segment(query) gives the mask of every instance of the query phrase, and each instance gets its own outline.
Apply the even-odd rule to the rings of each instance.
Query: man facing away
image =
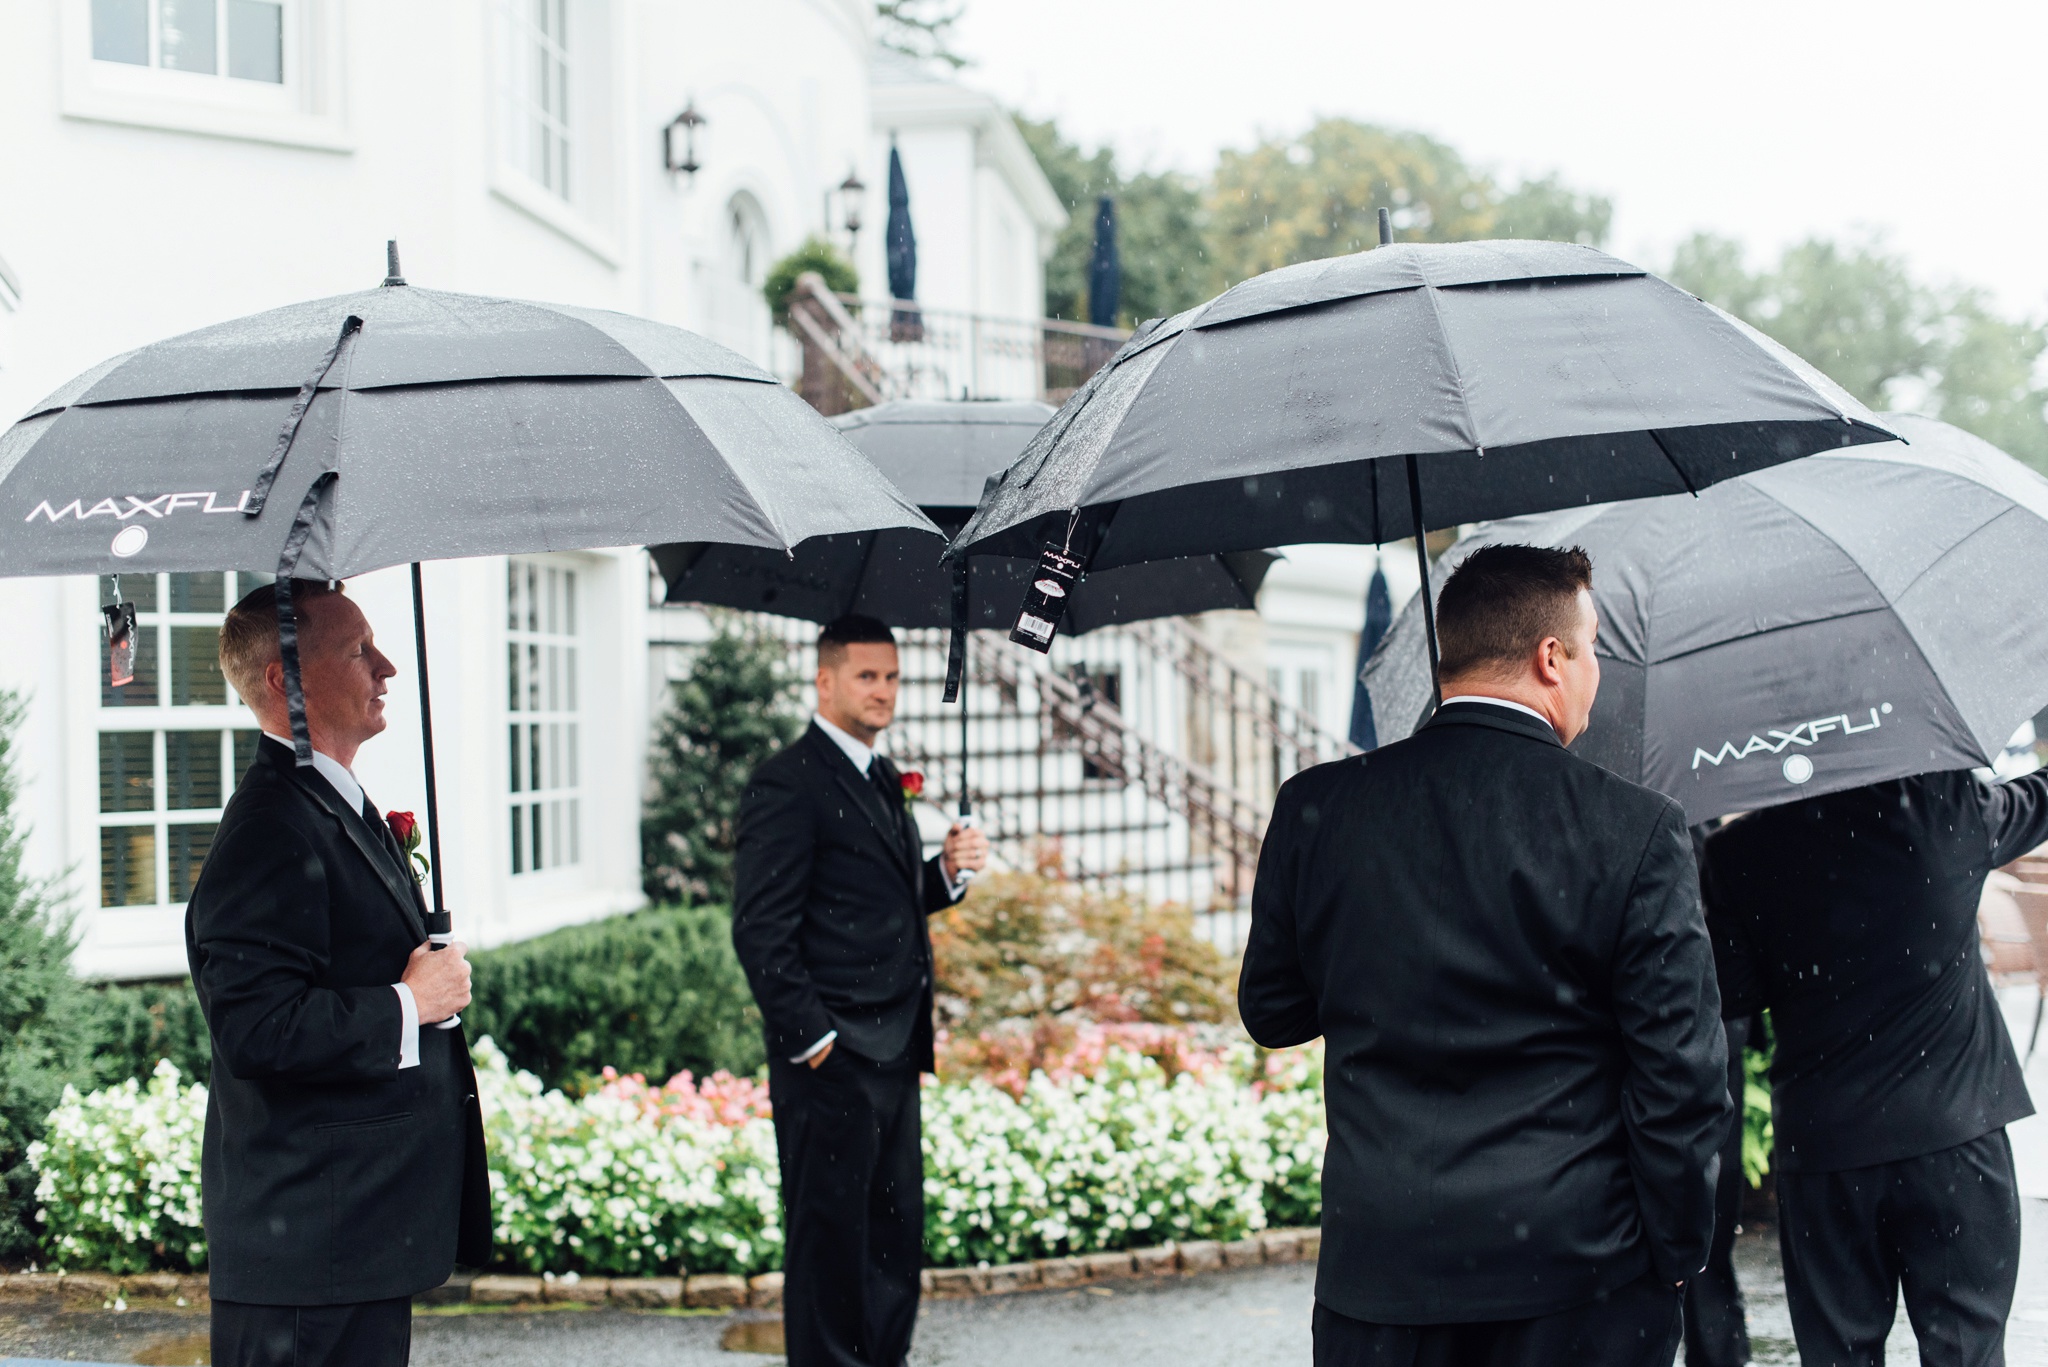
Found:
[[[1788,1308],[1806,1367],[1860,1367],[1882,1363],[1902,1284],[1922,1363],[1940,1367],[2000,1365],[2020,1254],[2020,1211],[2007,1125],[2035,1111],[1979,952],[1976,914],[1989,872],[2048,840],[2048,770],[1994,786],[1963,772],[1929,772],[1743,815],[1709,838],[1702,868],[1708,913],[1728,1013],[1770,1009],[1776,1050],[1772,1070],[1776,1182]]]
[[[1679,1338],[1680,1284],[1703,1266],[1710,1243],[1717,1155],[1731,1117],[1719,1006],[1687,832],[1678,806],[1565,751],[1585,727],[1599,682],[1590,563],[1583,551],[1498,544],[1473,553],[1443,586],[1438,611],[1444,703],[1412,738],[1296,775],[1279,793],[1259,866],[1239,994],[1243,1022],[1261,1045],[1282,1048],[1324,1036],[1328,1130],[1314,1332],[1318,1367],[1670,1364]]]
[[[273,586],[259,587],[234,606],[221,626],[220,667],[263,726],[257,757],[229,801],[187,909],[188,964],[212,1041],[213,1064],[201,1166],[204,1218],[211,1263],[212,1361],[222,1367],[379,1367],[408,1361],[412,1295],[445,1282],[456,1261],[481,1266],[490,1251],[489,1189],[474,1074],[460,1029],[432,1029],[468,1004],[470,971],[460,944],[430,953],[422,898],[408,859],[350,771],[359,746],[385,729],[383,694],[396,669],[377,649],[367,619],[337,586],[294,581],[305,713],[316,764],[300,769],[292,751]]]
[[[871,618],[849,615],[824,627],[817,644],[817,716],[798,741],[757,768],[742,799],[735,859],[734,942],[762,1013],[780,1164],[785,1225],[785,1334],[790,1367],[901,1367],[910,1348],[919,1292],[923,1229],[919,1073],[934,1070],[932,955],[925,917],[960,899],[968,872],[986,867],[987,841],[980,831],[954,825],[939,855],[927,861],[906,805],[900,773],[872,747],[894,716],[899,683],[898,653],[890,629]]]

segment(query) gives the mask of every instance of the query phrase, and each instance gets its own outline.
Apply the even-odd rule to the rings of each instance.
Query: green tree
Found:
[[[2043,472],[2048,474],[2048,387],[2041,379],[2041,359],[2048,346],[2048,330],[2033,323],[2009,321],[1996,315],[1982,290],[1962,289],[1948,299],[1938,327],[1943,354],[1939,377],[1932,383],[1928,406],[1938,417],[1970,431]]]
[[[837,248],[821,238],[813,236],[770,268],[761,288],[776,323],[787,325],[789,300],[795,289],[799,277],[806,272],[817,272],[834,293],[856,294],[860,285],[856,269]]]
[[[19,1258],[35,1251],[32,1218],[35,1177],[26,1160],[27,1146],[39,1136],[67,1081],[90,1086],[94,1029],[93,996],[71,974],[69,962],[76,941],[48,886],[27,876],[21,867],[25,831],[16,809],[19,790],[13,747],[24,710],[18,695],[0,692],[0,1260]]]
[[[922,61],[936,61],[956,70],[968,64],[966,59],[953,48],[953,27],[964,13],[964,4],[945,0],[876,0],[877,40],[884,47]]]
[[[1208,192],[1211,246],[1226,284],[1293,263],[1358,252],[1377,243],[1377,209],[1390,208],[1398,240],[1467,241],[1492,235],[1497,192],[1490,179],[1472,169],[1453,147],[1422,134],[1326,117],[1299,136],[1268,140],[1247,151],[1225,150],[1219,158]]]
[[[738,807],[747,779],[756,765],[797,738],[804,723],[791,706],[796,684],[788,669],[786,648],[772,638],[725,623],[699,653],[688,676],[671,684],[668,707],[657,724],[651,755],[651,795],[642,822],[643,882],[647,896],[658,902],[729,902]]]
[[[1116,199],[1122,283],[1119,300],[1119,321],[1126,325],[1179,312],[1209,297],[1217,289],[1208,257],[1201,189],[1194,179],[1170,171],[1122,176],[1110,148],[1086,152],[1064,138],[1053,121],[1033,121],[1020,116],[1015,121],[1069,215],[1046,267],[1045,308],[1048,317],[1080,321],[1088,316],[1087,273],[1092,253],[1097,199],[1106,193]]]
[[[1604,248],[1611,230],[1613,207],[1610,198],[1574,190],[1553,173],[1540,179],[1527,180],[1501,198],[1495,210],[1495,236],[1573,242]]]

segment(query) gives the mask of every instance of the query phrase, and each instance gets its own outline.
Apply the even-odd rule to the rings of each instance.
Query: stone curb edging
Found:
[[[924,1269],[920,1280],[924,1296],[954,1298],[1193,1274],[1258,1265],[1316,1261],[1320,1250],[1319,1228],[1274,1230],[1233,1242],[1197,1241],[996,1266]],[[748,1279],[726,1273],[640,1278],[456,1274],[447,1284],[414,1298],[421,1305],[477,1304],[509,1306],[572,1303],[635,1309],[782,1309],[783,1275],[777,1271]],[[209,1303],[207,1276],[158,1273],[124,1276],[100,1273],[0,1273],[0,1304],[55,1299],[73,1309],[205,1308]]]

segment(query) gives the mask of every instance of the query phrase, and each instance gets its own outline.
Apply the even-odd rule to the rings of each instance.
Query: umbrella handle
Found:
[[[1414,453],[1406,456],[1406,469],[1410,506],[1420,579],[1421,604],[1425,626],[1432,683],[1431,710],[1441,705],[1440,655],[1435,616],[1429,559],[1427,549],[1418,460]]]
[[[439,840],[438,801],[426,632],[424,622],[424,595],[421,563],[412,562],[411,580],[424,766],[432,905],[428,921],[430,938],[451,936],[451,920],[445,906],[441,850]]]
[[[966,829],[975,829],[979,824],[973,808],[969,787],[969,709],[963,658],[963,676],[960,682],[960,749],[962,776],[957,815],[955,824]],[[975,870],[961,869],[957,880],[963,888],[974,881]]]

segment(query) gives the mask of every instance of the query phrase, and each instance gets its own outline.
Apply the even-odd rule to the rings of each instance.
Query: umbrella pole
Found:
[[[1440,656],[1435,617],[1430,568],[1424,529],[1424,518],[1417,456],[1411,454],[1406,457],[1406,473],[1420,581],[1421,602],[1426,633],[1432,685],[1432,710],[1441,704]]]
[[[971,829],[976,823],[969,786],[969,695],[966,671],[963,665],[959,699],[960,709],[960,754],[962,769],[962,784],[958,801],[957,825]],[[974,871],[962,869],[958,880],[963,887],[974,880]]]
[[[450,934],[452,927],[443,896],[443,878],[439,828],[435,755],[431,710],[427,644],[424,620],[424,595],[421,563],[412,562],[411,577],[419,698],[423,745],[432,905],[428,927],[430,934]]]

